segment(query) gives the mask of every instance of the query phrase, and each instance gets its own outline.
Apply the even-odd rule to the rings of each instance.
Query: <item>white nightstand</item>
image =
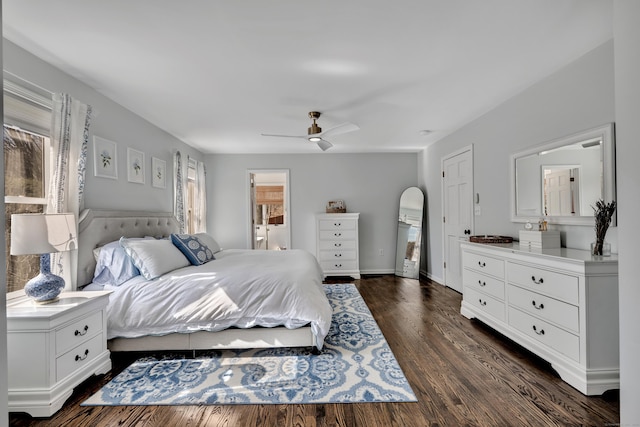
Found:
[[[25,412],[35,417],[49,417],[59,410],[70,396],[77,385],[92,375],[107,373],[111,368],[110,353],[106,345],[106,316],[105,309],[110,291],[97,291],[95,292],[67,292],[60,295],[58,301],[43,305],[36,304],[30,298],[23,296],[7,300],[8,380],[9,385],[8,396],[9,412]]]

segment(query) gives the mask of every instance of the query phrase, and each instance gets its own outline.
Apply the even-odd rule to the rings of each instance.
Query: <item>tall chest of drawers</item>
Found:
[[[316,214],[316,256],[325,276],[350,276],[356,279],[360,279],[359,256],[359,246],[358,229],[359,213],[330,213],[330,214]]]
[[[618,287],[618,273],[617,256],[595,258],[587,251],[564,249],[532,250],[521,248],[517,243],[512,245],[490,245],[462,243],[463,280],[463,297],[461,312],[466,318],[476,318],[548,361],[565,381],[583,393],[589,395],[601,394],[607,390],[619,388]]]

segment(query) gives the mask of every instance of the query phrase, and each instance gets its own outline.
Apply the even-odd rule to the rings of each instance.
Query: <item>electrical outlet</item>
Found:
[[[379,250],[379,256],[384,256],[384,251],[381,247]]]

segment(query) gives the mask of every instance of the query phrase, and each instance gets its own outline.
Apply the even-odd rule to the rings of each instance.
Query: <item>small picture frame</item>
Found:
[[[128,181],[134,183],[145,184],[145,156],[143,152],[134,149],[129,147],[127,150],[127,165]]]
[[[97,136],[93,136],[94,162],[94,174],[96,177],[107,178],[116,180],[118,179],[117,166],[117,145],[116,143]]]
[[[160,159],[152,156],[152,186],[156,188],[160,188],[162,189],[166,188],[166,161]]]
[[[346,213],[346,206],[343,200],[334,200],[328,202],[326,208],[326,212],[329,213]]]

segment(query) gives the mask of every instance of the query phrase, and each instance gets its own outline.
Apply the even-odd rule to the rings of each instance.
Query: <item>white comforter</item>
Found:
[[[218,331],[231,327],[248,328],[256,326],[271,327],[284,325],[288,328],[297,328],[310,323],[317,345],[320,350],[330,327],[332,310],[322,287],[322,273],[316,259],[308,252],[301,250],[271,251],[247,250],[225,250],[216,254],[216,259],[203,265],[180,268],[151,281],[138,276],[113,289],[107,309],[108,321],[108,338],[123,337],[133,338],[148,335],[162,335],[172,333],[186,333],[203,330]]]

